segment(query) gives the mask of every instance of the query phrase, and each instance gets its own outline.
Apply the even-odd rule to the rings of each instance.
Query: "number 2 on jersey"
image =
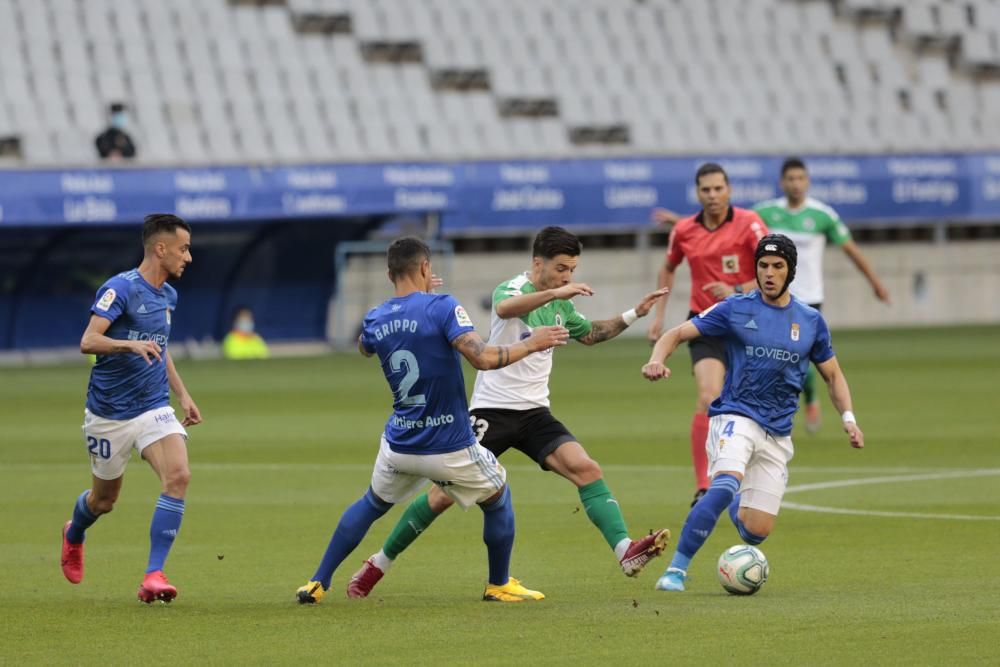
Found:
[[[419,366],[416,358],[409,350],[397,350],[389,357],[390,368],[394,374],[405,370],[405,374],[396,390],[400,406],[411,406],[426,405],[426,398],[424,394],[409,395],[410,391],[419,379]]]

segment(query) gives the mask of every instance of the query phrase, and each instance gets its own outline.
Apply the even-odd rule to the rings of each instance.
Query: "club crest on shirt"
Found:
[[[116,291],[112,288],[108,288],[97,303],[95,307],[100,310],[107,312],[116,298]]]
[[[721,259],[722,261],[722,267],[723,273],[730,274],[734,274],[739,272],[739,255],[723,255]]]
[[[562,317],[560,313],[556,313],[554,318],[554,322],[556,326],[562,326],[563,322],[563,321]]]
[[[800,340],[800,326],[796,323],[792,323],[791,328],[790,334],[791,340],[796,341]]]
[[[465,310],[461,305],[455,306],[455,315],[457,323],[461,326],[465,326],[470,327],[474,326],[472,321]]]

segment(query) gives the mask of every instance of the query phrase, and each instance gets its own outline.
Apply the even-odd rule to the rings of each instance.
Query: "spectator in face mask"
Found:
[[[109,108],[109,127],[96,137],[95,144],[101,158],[110,161],[119,161],[125,159],[133,159],[136,154],[134,142],[125,129],[127,125],[127,110],[125,105],[121,103],[112,103]]]
[[[222,347],[223,355],[226,359],[238,360],[247,359],[264,359],[269,357],[269,350],[263,338],[256,333],[252,311],[247,307],[239,307],[234,315],[232,328],[224,339]]]

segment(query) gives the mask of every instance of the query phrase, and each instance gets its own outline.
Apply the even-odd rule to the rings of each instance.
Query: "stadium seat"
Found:
[[[142,161],[229,160],[296,161],[336,153],[352,159],[387,159],[400,152],[424,157],[498,158],[514,154],[597,155],[618,151],[613,145],[569,142],[571,130],[625,127],[632,145],[650,153],[875,150],[889,146],[908,152],[955,142],[987,148],[1000,146],[1000,137],[985,130],[992,122],[990,80],[976,78],[1000,64],[1000,3],[990,0],[951,2],[876,0],[749,0],[731,5],[693,0],[648,0],[641,2],[526,0],[289,0],[284,3],[213,0],[89,1],[58,12],[47,2],[12,0],[0,4],[0,90],[7,133],[27,138],[24,162],[52,160],[52,152],[84,153],[63,131],[77,131],[89,140],[104,126],[107,103],[120,100],[132,105]],[[384,62],[370,44],[417,44],[420,62]],[[958,48],[955,61],[922,50],[926,43]],[[788,36],[771,42],[742,39],[745,33],[775,31]],[[711,61],[699,55],[706,38],[726,46]],[[791,94],[797,99],[799,120],[790,122],[782,107]],[[318,24],[322,32],[299,23],[303,16],[342,20]],[[888,108],[901,117],[899,124],[876,121]],[[449,126],[433,130],[443,114]],[[843,123],[846,139],[834,131]]]

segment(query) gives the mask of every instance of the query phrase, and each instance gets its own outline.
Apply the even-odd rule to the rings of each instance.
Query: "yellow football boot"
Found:
[[[508,582],[501,586],[490,584],[487,585],[483,595],[483,601],[508,602],[517,602],[533,600],[541,600],[545,598],[544,594],[540,592],[528,589],[521,585],[520,581],[514,578],[509,578]]]

